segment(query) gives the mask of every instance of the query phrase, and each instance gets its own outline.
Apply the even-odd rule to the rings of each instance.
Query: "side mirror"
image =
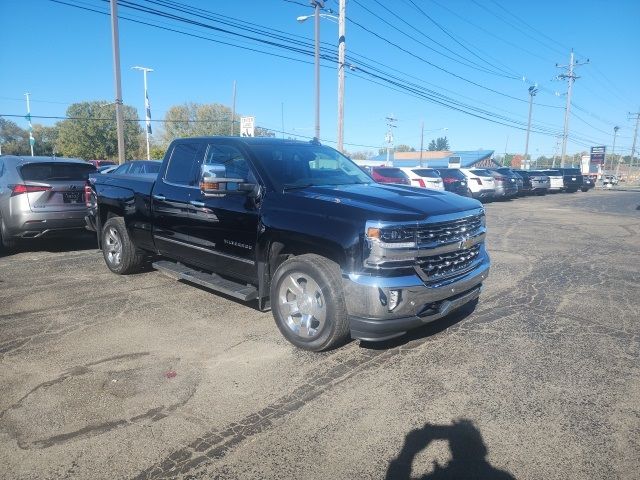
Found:
[[[222,196],[228,194],[245,194],[254,190],[255,185],[247,182],[241,178],[226,177],[226,170],[223,165],[215,164],[203,164],[201,168],[199,186],[204,196]]]

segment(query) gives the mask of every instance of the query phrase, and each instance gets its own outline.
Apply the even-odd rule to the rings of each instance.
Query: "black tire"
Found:
[[[102,249],[105,262],[110,270],[116,274],[123,275],[134,273],[140,270],[145,257],[138,252],[127,231],[123,217],[111,217],[104,223],[101,233]]]
[[[4,252],[12,250],[16,245],[16,240],[9,238],[3,219],[0,216],[0,252]]]
[[[272,313],[278,328],[284,337],[298,348],[317,352],[334,348],[346,342],[349,337],[350,331],[339,266],[334,262],[324,257],[314,254],[305,254],[287,259],[278,267],[272,279],[270,291]]]

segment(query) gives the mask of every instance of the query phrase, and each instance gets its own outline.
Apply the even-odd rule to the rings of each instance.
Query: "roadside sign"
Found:
[[[604,165],[605,163],[606,146],[594,146],[596,147],[591,147],[590,152],[590,164]]]
[[[241,137],[255,137],[255,117],[250,116],[248,117],[241,117]]]

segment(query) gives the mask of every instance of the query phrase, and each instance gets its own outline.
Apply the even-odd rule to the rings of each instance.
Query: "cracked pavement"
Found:
[[[0,469],[7,478],[30,479],[84,478],[297,479],[408,478],[633,479],[640,469],[640,192],[589,191],[487,204],[488,244],[493,269],[475,311],[463,311],[388,343],[354,342],[322,355],[296,350],[281,337],[270,314],[150,271],[122,278],[109,273],[91,237],[36,243],[0,259]]]

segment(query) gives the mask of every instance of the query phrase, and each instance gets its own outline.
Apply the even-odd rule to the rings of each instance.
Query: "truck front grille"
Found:
[[[482,215],[473,215],[461,219],[438,223],[420,225],[417,230],[417,240],[419,245],[451,243],[458,240],[462,240],[480,228],[482,224]]]
[[[420,268],[425,276],[431,280],[450,276],[461,272],[470,267],[479,256],[481,244],[477,244],[467,249],[460,250],[453,252],[433,256],[421,257],[418,261],[418,268]]]

